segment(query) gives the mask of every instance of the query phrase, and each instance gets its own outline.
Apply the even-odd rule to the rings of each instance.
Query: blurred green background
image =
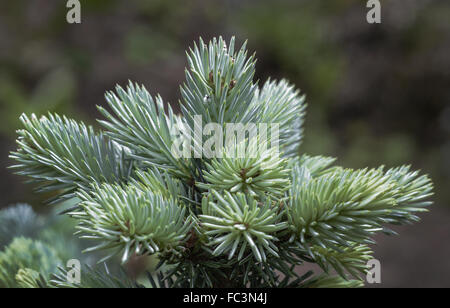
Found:
[[[286,77],[307,94],[308,107],[303,151],[313,154],[337,156],[339,165],[356,168],[384,164],[389,167],[407,163],[431,175],[436,187],[435,204],[418,225],[397,228],[401,237],[391,238],[380,236],[375,250],[382,267],[382,286],[450,286],[450,110],[450,2],[434,0],[382,0],[382,24],[366,23],[366,1],[358,0],[263,1],[239,0],[227,1],[107,0],[81,1],[82,24],[67,24],[65,1],[31,0],[3,1],[0,5],[0,207],[19,202],[28,202],[41,211],[49,210],[43,204],[45,196],[33,194],[30,186],[6,169],[12,163],[7,157],[14,148],[15,130],[19,128],[18,116],[23,112],[42,114],[52,110],[96,125],[95,118],[100,116],[95,106],[104,103],[103,93],[118,84],[124,85],[129,79],[144,84],[153,94],[160,93],[165,100],[176,107],[179,97],[178,85],[183,81],[186,62],[184,51],[200,36],[206,39],[221,35],[228,39],[234,34],[240,43],[248,39],[249,49],[257,55],[257,77],[262,84],[269,76],[276,78]]]

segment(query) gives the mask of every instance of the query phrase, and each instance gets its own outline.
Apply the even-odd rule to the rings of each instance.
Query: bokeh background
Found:
[[[183,81],[186,62],[184,51],[200,36],[206,40],[219,35],[229,39],[233,34],[241,44],[248,38],[248,46],[257,56],[257,78],[263,82],[270,76],[277,78],[286,77],[307,94],[308,105],[303,152],[336,156],[340,165],[355,168],[384,164],[389,167],[407,163],[431,175],[435,185],[435,203],[419,224],[397,228],[400,237],[379,236],[375,255],[382,263],[382,287],[450,287],[450,56],[450,1],[441,0],[382,0],[382,24],[366,23],[366,0],[279,0],[275,1],[253,0],[150,0],[109,0],[81,1],[82,23],[70,25],[66,21],[66,1],[34,0],[18,0],[0,2],[0,207],[19,202],[29,202],[39,211],[49,210],[43,203],[45,196],[34,194],[31,187],[6,168],[13,163],[7,157],[14,148],[15,130],[21,127],[17,119],[22,112],[43,114],[49,111],[63,113],[96,126],[95,118],[100,116],[95,106],[104,103],[104,92],[130,80],[144,84],[152,94],[160,93],[165,100],[176,107],[180,96],[178,85]]]

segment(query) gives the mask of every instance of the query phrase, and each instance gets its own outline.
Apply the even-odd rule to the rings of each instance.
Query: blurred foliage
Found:
[[[21,236],[26,237],[30,237],[34,234],[37,234],[41,229],[43,225],[43,218],[37,215],[29,205],[25,204],[17,204],[17,205],[8,207],[0,211],[0,249],[4,248],[15,237]]]
[[[82,258],[81,251],[87,243],[82,243],[73,236],[74,228],[76,224],[74,220],[65,215],[60,215],[56,214],[63,208],[66,208],[75,201],[71,200],[49,212],[45,214],[38,214],[32,209],[30,205],[24,204],[13,205],[5,208],[0,211],[0,251],[10,245],[13,240],[19,237],[36,240],[49,245],[57,252],[57,256],[62,260],[66,261],[72,258]]]
[[[11,138],[15,138],[15,130],[10,129],[19,126],[18,118],[23,112],[27,113],[34,112],[40,114],[47,112],[47,110],[62,111],[70,104],[74,96],[75,90],[75,85],[74,76],[69,72],[62,69],[60,70],[56,69],[43,76],[33,90],[27,95],[22,83],[4,73],[0,75],[0,108],[9,116],[5,116],[0,123],[0,133]]]
[[[19,283],[16,279],[16,275],[22,276],[26,273],[19,273],[20,269],[27,271],[27,275],[36,276],[36,272],[40,272],[47,277],[52,273],[56,271],[57,267],[61,265],[61,261],[59,259],[55,250],[51,247],[39,241],[34,241],[30,239],[22,237],[17,237],[13,241],[4,251],[0,252],[0,288],[11,288],[18,287]]]
[[[143,279],[142,284],[148,284],[142,276],[145,271],[153,269],[156,265],[157,259],[146,256],[133,259],[125,265],[126,273],[119,265],[119,261],[115,259],[100,265],[96,265],[105,254],[95,253],[83,254],[82,251],[92,244],[87,240],[81,241],[79,237],[73,235],[76,221],[68,216],[56,214],[71,207],[77,201],[72,199],[59,206],[52,212],[45,214],[37,214],[28,204],[18,204],[0,210],[0,288],[8,287],[46,287],[50,285],[50,281],[54,278],[53,274],[57,275],[57,280],[61,280],[61,284],[65,284],[66,271],[65,266],[68,260],[77,259],[83,265],[82,276],[86,275],[83,283],[88,285],[97,282],[97,286],[101,281],[102,275],[109,273],[119,276],[116,283],[120,283],[125,274],[133,279]],[[128,283],[125,279],[122,283]],[[94,264],[96,268],[91,268]]]

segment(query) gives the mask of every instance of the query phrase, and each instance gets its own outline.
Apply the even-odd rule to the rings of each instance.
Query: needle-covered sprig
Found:
[[[20,118],[24,128],[18,131],[19,137],[17,141],[19,148],[9,156],[17,162],[12,168],[19,174],[29,177],[29,182],[41,184],[38,190],[42,192],[51,191],[59,191],[59,197],[54,201],[60,201],[61,199],[74,197],[74,191],[78,188],[88,190],[91,183],[123,182],[127,180],[131,172],[131,162],[125,158],[125,149],[112,140],[108,138],[101,132],[95,133],[93,128],[82,123],[54,114],[50,114],[39,118],[33,114],[29,117],[23,114]]]
[[[103,249],[113,250],[108,257],[122,251],[122,262],[127,261],[131,254],[151,254],[162,251],[170,251],[175,253],[182,248],[183,243],[188,239],[189,231],[192,226],[192,220],[186,208],[178,203],[176,199],[172,198],[166,199],[160,194],[154,193],[150,190],[144,190],[133,185],[124,187],[117,185],[105,184],[101,186],[95,186],[92,193],[80,191],[77,196],[82,200],[81,205],[82,211],[72,212],[71,215],[80,221],[78,228],[85,238],[99,240],[100,244],[90,248],[86,251],[93,251]]]
[[[254,56],[247,57],[246,42],[241,46],[239,50],[235,50],[235,38],[231,39],[228,45],[223,38],[211,40],[207,45],[201,38],[198,44],[194,42],[194,48],[187,51],[188,67],[185,71],[186,81],[181,88],[183,114],[189,124],[193,127],[193,115],[201,115],[206,123],[213,122],[221,124],[228,123],[241,123],[252,118],[253,113],[250,107],[256,88],[253,79],[255,71],[255,60]]]
[[[189,177],[189,164],[184,160],[175,157],[172,149],[173,137],[175,133],[176,126],[180,124],[180,118],[172,112],[172,108],[168,106],[167,116],[164,111],[164,103],[160,96],[153,98],[144,87],[130,82],[125,90],[119,86],[116,87],[116,93],[112,92],[108,92],[105,96],[109,106],[113,112],[111,113],[99,105],[98,110],[108,119],[98,121],[108,130],[107,134],[114,140],[131,151],[129,156],[138,161],[146,167],[156,167],[166,169],[179,176]]]
[[[233,195],[226,191],[223,196],[213,189],[211,195],[204,197],[202,204],[202,215],[199,216],[202,227],[210,238],[208,245],[214,246],[213,255],[227,254],[229,260],[236,255],[238,260],[242,259],[251,250],[256,260],[260,262],[266,261],[268,254],[278,257],[277,248],[273,242],[278,240],[274,233],[281,231],[287,227],[286,223],[281,221],[280,209],[277,204],[269,200],[262,204],[250,195],[239,193]]]
[[[403,224],[419,220],[417,214],[426,210],[433,190],[431,179],[405,166],[386,170],[382,168],[354,170],[333,165],[336,159],[323,156],[310,156],[301,152],[306,97],[286,80],[267,80],[260,88],[255,80],[255,55],[248,56],[245,43],[237,48],[234,37],[228,43],[220,37],[207,42],[201,39],[187,53],[186,79],[181,88],[181,115],[176,114],[159,96],[154,97],[143,87],[130,82],[126,88],[117,86],[115,92],[106,93],[108,108],[98,107],[105,118],[99,121],[105,130],[96,132],[93,128],[58,115],[43,117],[21,115],[22,129],[18,131],[18,149],[10,155],[16,162],[12,169],[40,185],[39,190],[56,194],[56,201],[77,196],[72,202],[79,205],[66,211],[78,221],[78,234],[96,242],[88,251],[109,249],[106,259],[120,254],[124,263],[139,255],[157,254],[160,264],[157,281],[149,279],[153,287],[356,287],[362,285],[361,276],[367,269],[367,261],[372,258],[371,243],[376,232],[395,233],[387,228],[392,224]],[[0,285],[74,287],[78,285],[66,282],[64,269],[49,282],[44,259],[41,267],[19,262],[28,255],[26,251],[20,251],[20,258],[8,257],[4,267],[0,266]],[[29,211],[14,210],[0,216],[8,230],[0,240],[2,246],[9,242],[12,234],[29,234],[39,226]],[[122,287],[139,286],[131,281],[111,276],[105,272],[84,268],[81,274],[86,276],[80,287]],[[199,119],[215,131],[226,131],[226,125],[234,123],[237,137],[219,134],[216,139],[208,136],[208,130],[197,126]],[[303,261],[319,264],[323,272],[316,275],[311,271],[303,271]],[[226,142],[241,139],[251,150],[242,152]],[[264,127],[271,128],[270,134],[251,135],[251,127]],[[23,246],[46,253],[46,248],[27,243]],[[173,149],[174,145],[188,146],[180,152]],[[10,268],[16,275],[13,280],[7,275]]]
[[[244,142],[238,145],[231,151],[227,149],[224,150],[223,158],[215,158],[210,162],[205,162],[206,167],[203,176],[206,183],[198,182],[197,186],[204,189],[226,190],[233,193],[242,192],[248,195],[264,198],[268,196],[279,199],[283,197],[290,184],[290,171],[287,160],[283,158],[276,148],[269,148],[262,142],[258,144],[256,138],[248,142]],[[241,148],[242,145],[246,146]]]
[[[252,107],[257,110],[257,123],[279,124],[279,137],[280,149],[285,156],[292,157],[298,156],[303,135],[303,125],[306,106],[304,95],[300,95],[300,91],[286,80],[277,81],[268,79],[264,84],[261,90],[256,90],[252,103]]]
[[[408,167],[393,168],[384,173],[383,168],[355,170],[347,169],[338,169],[313,178],[307,167],[298,165],[293,171],[293,185],[290,192],[290,200],[287,212],[290,230],[292,230],[291,241],[297,241],[301,245],[315,245],[325,248],[340,246],[347,246],[352,242],[372,244],[371,236],[376,232],[383,231],[383,224],[403,223],[417,220],[415,213],[425,211],[424,207],[431,203],[424,198],[429,197],[432,188],[432,184],[427,176],[418,176],[417,172],[410,172]]]

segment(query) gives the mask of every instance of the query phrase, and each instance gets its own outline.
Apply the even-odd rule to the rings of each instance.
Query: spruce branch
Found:
[[[339,169],[339,167],[330,167],[337,159],[332,157],[316,156],[311,156],[306,154],[302,154],[299,158],[292,160],[293,165],[297,165],[298,167],[302,167],[307,168],[309,175],[315,177],[320,175],[326,173]]]
[[[122,187],[118,185],[105,184],[95,185],[92,192],[79,191],[78,196],[81,200],[80,206],[81,210],[69,214],[80,221],[77,227],[84,238],[99,240],[100,244],[85,250],[92,251],[107,249],[112,251],[103,261],[121,252],[122,256],[122,262],[126,262],[132,254],[151,254],[162,251],[170,251],[174,253],[182,249],[181,245],[189,238],[189,231],[192,226],[192,220],[185,207],[172,198],[166,199],[160,194],[156,194],[149,190],[143,190],[133,185]]]
[[[116,87],[117,94],[109,91],[106,95],[106,99],[114,114],[112,114],[102,107],[98,107],[99,111],[106,117],[107,121],[103,120],[98,121],[107,129],[107,133],[112,139],[131,150],[129,156],[140,162],[145,166],[163,168],[169,170],[178,176],[185,177],[189,177],[189,165],[187,161],[174,157],[171,149],[176,127],[180,125],[180,118],[174,114],[170,106],[168,106],[168,116],[164,112],[164,104],[160,96],[153,98],[144,87],[130,82],[126,90],[119,86]]]
[[[42,192],[49,191],[56,191],[60,192],[54,203],[73,197],[75,190],[79,188],[88,190],[92,182],[99,183],[113,183],[126,181],[130,175],[131,163],[124,156],[124,149],[110,139],[106,138],[102,133],[95,134],[93,128],[64,117],[57,115],[50,114],[39,119],[33,114],[30,118],[24,114],[20,118],[24,128],[18,131],[19,137],[17,141],[19,148],[16,152],[11,153],[10,157],[16,160],[17,164],[12,166],[16,173],[30,178],[30,182],[39,183],[38,191]]]
[[[149,168],[144,171],[140,170],[136,170],[135,178],[131,179],[130,183],[138,188],[143,191],[150,191],[155,194],[159,194],[166,199],[175,198],[175,199],[180,198],[187,196],[187,193],[185,187],[180,180],[171,176],[168,172],[164,172],[156,168]]]
[[[215,247],[213,253],[215,255],[227,254],[230,260],[236,253],[238,261],[247,255],[247,248],[251,249],[255,259],[260,262],[265,262],[268,254],[278,257],[277,248],[274,242],[279,240],[273,234],[286,228],[286,223],[281,222],[281,216],[276,206],[269,199],[262,206],[251,195],[247,195],[240,193],[233,195],[229,192],[225,190],[223,198],[217,191],[212,190],[210,196],[204,198],[202,204],[202,209],[203,215],[199,215],[202,228],[207,229],[206,234],[211,237],[209,244]]]
[[[301,287],[306,288],[356,288],[364,286],[363,282],[359,280],[347,280],[339,276],[331,276],[325,274],[315,277],[302,284]]]
[[[181,108],[188,124],[193,128],[193,115],[201,115],[206,123],[213,122],[221,124],[228,123],[246,123],[252,116],[255,111],[249,110],[256,87],[253,81],[255,69],[255,61],[254,56],[247,57],[246,42],[242,45],[239,51],[235,51],[235,41],[234,36],[230,41],[228,46],[222,37],[212,39],[207,45],[201,38],[198,45],[194,42],[194,48],[187,51],[188,67],[185,71],[186,81],[181,88],[182,102]]]
[[[48,282],[47,278],[43,276],[39,272],[29,268],[23,268],[25,269],[20,269],[17,273],[15,277],[17,284],[18,287],[23,288],[44,288],[48,286]]]
[[[360,279],[372,254],[370,245],[376,232],[394,233],[388,225],[415,222],[431,203],[433,188],[431,180],[406,166],[386,170],[382,167],[374,169],[347,169],[334,165],[335,158],[300,154],[306,98],[286,80],[277,81],[269,79],[260,89],[254,79],[256,57],[247,55],[246,44],[236,50],[234,37],[227,45],[221,37],[207,43],[202,40],[187,52],[188,64],[185,83],[181,87],[181,115],[176,115],[169,106],[166,114],[161,96],[152,97],[144,87],[130,82],[128,86],[106,94],[109,109],[98,107],[105,119],[99,120],[105,131],[95,132],[93,128],[58,115],[21,117],[24,128],[18,131],[18,150],[10,155],[17,163],[11,168],[39,185],[39,191],[57,191],[56,201],[77,196],[78,206],[67,211],[77,222],[77,235],[95,242],[86,252],[108,250],[107,255],[100,262],[120,254],[122,263],[137,255],[157,255],[160,261],[157,275],[147,277],[152,287],[354,287],[363,285]],[[0,254],[0,285],[31,287],[78,287],[65,281],[65,269],[56,272],[55,267],[61,258],[61,240],[55,240],[55,232],[41,233],[45,243],[21,238],[14,240],[15,236],[26,236],[41,228],[31,210],[18,207],[10,212],[0,212],[0,245],[7,245]],[[194,151],[195,156],[180,156],[172,150],[176,135],[182,130],[182,145],[203,146],[204,132],[197,131],[197,115],[206,123],[214,122],[223,128],[229,123],[238,124],[244,141],[219,135],[222,143],[214,144],[214,151]],[[83,268],[84,279],[80,287],[142,287],[138,283],[97,269]],[[272,132],[267,138],[251,136],[251,128],[255,123],[278,127],[279,141]],[[317,263],[324,273],[298,273],[304,262]],[[36,267],[46,263],[48,271],[43,272]],[[46,245],[53,238],[55,246]],[[14,260],[12,251],[20,257]],[[49,271],[54,274],[49,281]]]
[[[420,202],[425,198],[429,197],[432,186],[428,178],[424,176],[416,178],[417,173],[407,173],[407,168],[403,167],[389,170],[383,173],[383,168],[358,170],[340,169],[312,178],[306,167],[294,168],[293,175],[295,185],[291,187],[291,201],[287,209],[289,227],[292,232],[290,241],[298,241],[299,245],[307,248],[311,245],[315,245],[325,248],[333,248],[337,246],[349,246],[353,242],[364,244],[372,244],[371,236],[376,232],[383,231],[382,224],[403,223],[416,219],[415,212],[424,211],[429,202]]]
[[[270,124],[277,123],[279,126],[279,136],[280,150],[288,157],[295,157],[299,155],[299,147],[301,143],[303,134],[303,125],[306,106],[304,95],[300,96],[300,91],[298,90],[285,79],[278,81],[269,79],[264,84],[261,90],[256,89],[252,104],[257,111],[258,109],[257,120],[258,123],[266,123]]]
[[[39,241],[34,241],[30,239],[22,237],[18,237],[0,253],[0,288],[12,288],[22,286],[23,288],[26,279],[24,277],[24,272],[19,270],[27,270],[27,277],[30,278],[29,274],[32,274],[33,278],[37,278],[36,273],[42,273],[46,277],[53,273],[62,262],[59,258],[56,251],[48,245]]]
[[[117,275],[111,274],[106,267],[103,269],[99,267],[94,268],[86,265],[81,268],[80,277],[84,277],[80,281],[80,283],[71,282],[67,280],[67,270],[62,267],[59,267],[57,272],[52,274],[48,282],[48,287],[55,288],[143,288],[144,286],[130,279],[122,269]]]
[[[242,192],[246,194],[263,198],[268,196],[279,199],[284,196],[285,191],[289,188],[290,182],[289,177],[290,171],[287,160],[278,156],[274,148],[268,148],[266,144],[260,147],[256,144],[257,138],[250,141],[245,140],[242,144],[235,146],[233,152],[225,148],[223,158],[215,158],[210,162],[205,162],[206,167],[203,174],[203,177],[206,183],[197,182],[197,186],[203,189],[225,190],[233,193],[238,192]],[[247,147],[246,153],[239,153],[244,151]],[[238,150],[241,146],[242,151]]]
[[[331,267],[333,269],[343,278],[348,280],[347,273],[358,279],[361,279],[361,274],[365,274],[367,270],[367,262],[374,257],[372,257],[372,250],[366,245],[352,245],[354,246],[340,247],[333,249],[328,249],[317,246],[312,247],[311,250],[313,260],[327,273],[328,273]]]

